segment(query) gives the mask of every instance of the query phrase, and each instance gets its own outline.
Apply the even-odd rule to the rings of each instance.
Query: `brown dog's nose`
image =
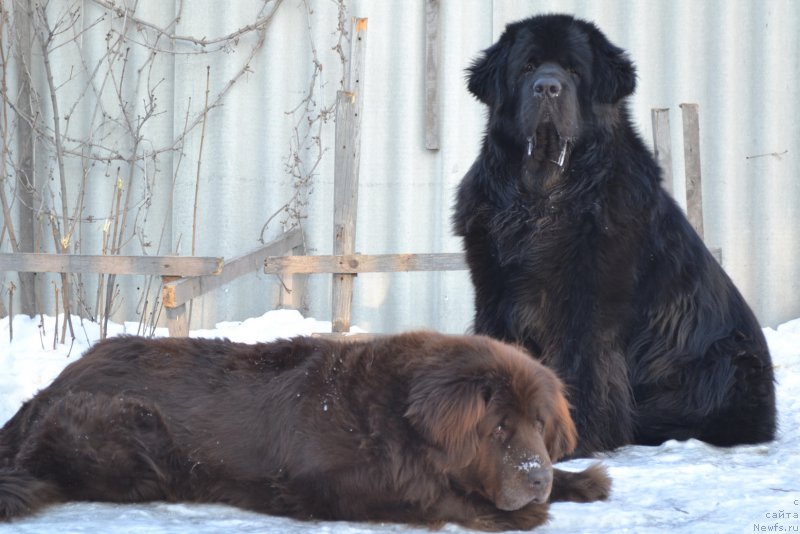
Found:
[[[531,469],[527,474],[527,481],[534,490],[539,491],[549,491],[552,480],[552,470],[544,468]]]
[[[540,97],[549,97],[554,98],[558,97],[562,89],[562,84],[554,77],[546,76],[538,79],[534,82],[533,88],[535,96]]]

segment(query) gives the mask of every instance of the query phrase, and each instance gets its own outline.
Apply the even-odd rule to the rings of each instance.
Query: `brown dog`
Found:
[[[483,530],[528,529],[547,521],[548,500],[591,501],[608,497],[610,481],[599,465],[575,474],[552,469],[551,463],[573,449],[577,438],[557,376],[518,349],[484,337],[413,333],[357,342],[304,338],[249,345],[220,340],[119,337],[101,341],[22,407],[0,432],[0,519],[6,520],[34,512],[45,504],[74,500],[137,502],[158,500],[225,503],[261,512],[297,518],[404,522],[438,526],[448,521]]]

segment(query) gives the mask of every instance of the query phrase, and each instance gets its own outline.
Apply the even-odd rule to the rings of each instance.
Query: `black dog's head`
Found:
[[[578,137],[583,127],[594,118],[597,105],[614,105],[634,91],[636,81],[634,67],[622,50],[611,43],[593,24],[565,15],[541,15],[508,25],[500,40],[485,51],[468,70],[468,89],[490,108],[492,120],[503,122],[500,131],[514,135],[516,143],[540,146],[543,142],[563,144]]]

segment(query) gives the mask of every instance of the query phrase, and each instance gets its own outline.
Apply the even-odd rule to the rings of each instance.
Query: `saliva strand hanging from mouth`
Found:
[[[545,159],[563,169],[567,156],[572,144],[571,138],[561,136],[553,123],[549,120],[549,116],[545,116],[534,134],[527,137],[526,142],[527,142],[526,149],[527,157],[534,157],[534,150],[540,147],[541,151],[537,151],[537,157],[541,159]]]

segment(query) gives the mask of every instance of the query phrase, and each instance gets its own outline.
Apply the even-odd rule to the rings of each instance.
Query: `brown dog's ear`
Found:
[[[544,439],[551,461],[555,462],[560,458],[572,452],[575,448],[577,444],[577,432],[569,410],[569,406],[564,396],[559,392],[553,404],[551,417],[546,420],[544,431]]]
[[[408,398],[408,407],[404,415],[427,441],[443,449],[450,461],[459,466],[467,465],[477,453],[478,443],[477,425],[486,414],[486,388],[481,380],[465,380],[441,370],[431,370],[417,376],[411,386]]]

